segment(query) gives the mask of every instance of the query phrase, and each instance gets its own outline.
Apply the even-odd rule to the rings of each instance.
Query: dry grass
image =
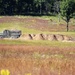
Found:
[[[4,69],[8,69],[10,71],[11,75],[75,75],[75,44],[73,43],[66,43],[56,42],[40,41],[36,42],[38,41],[22,41],[16,40],[18,41],[14,40],[0,40],[0,70]],[[24,17],[18,16],[20,17],[16,16],[15,17],[11,16],[8,16],[4,17],[6,16],[0,18],[0,31],[3,31],[5,29],[16,29],[16,28],[20,30],[22,30],[23,33],[43,33],[60,34],[64,34],[68,35],[73,36],[75,37],[75,33],[73,32],[63,32],[61,31],[66,31],[66,25],[63,21],[59,23],[57,22],[57,18],[49,17],[44,17],[46,18],[42,17],[43,18],[37,17]],[[75,22],[73,19],[74,22],[70,22],[70,31],[75,31]],[[49,20],[52,19],[53,21]],[[28,46],[29,45],[31,46]]]
[[[8,69],[10,71],[11,75],[24,75],[28,74],[35,75],[75,75],[75,70],[74,72],[75,68],[75,47],[65,47],[63,48],[55,47],[43,46],[45,47],[41,46],[32,46],[18,45],[14,46],[16,45],[0,45],[0,70],[3,69]]]

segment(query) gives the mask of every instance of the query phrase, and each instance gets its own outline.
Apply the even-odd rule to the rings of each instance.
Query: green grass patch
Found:
[[[1,32],[6,29],[13,30],[11,29],[15,30],[15,29],[23,31],[22,32],[22,34],[26,34],[33,33],[34,34],[39,33],[52,34],[60,34],[67,35],[75,37],[75,32],[73,31],[74,32],[69,31],[71,32],[54,32],[46,31],[42,31],[34,29],[28,28],[25,26],[30,25],[31,25],[32,22],[28,23],[23,22],[25,23],[21,22],[17,21],[19,22],[14,21],[12,22],[10,22],[0,23],[0,32]],[[56,16],[40,16],[42,17],[36,16],[37,17],[29,16],[15,16],[13,17],[22,18],[38,18],[46,20],[48,20],[52,19],[52,20],[57,22],[58,21],[58,17]],[[75,23],[74,19],[71,20],[74,22],[73,25]],[[63,24],[62,18],[61,21]],[[2,17],[1,15],[0,18]]]
[[[0,23],[0,32],[1,32],[6,29],[11,30],[21,30],[23,34],[24,33],[39,33],[43,32],[38,30],[32,29],[30,29],[23,26],[22,23]]]
[[[75,32],[74,31],[72,32],[55,32],[43,31],[38,30],[34,29],[27,28],[25,27],[20,23],[0,23],[0,32],[1,32],[6,29],[10,30],[14,29],[14,30],[18,29],[16,30],[21,30],[22,32],[22,34],[27,34],[31,33],[35,34],[38,33],[51,34],[61,34],[75,37]]]
[[[44,32],[42,33],[49,34],[58,34],[65,35],[73,37],[75,37],[75,32],[74,31],[72,32],[68,31],[70,32]]]
[[[75,43],[73,42],[64,42],[52,41],[45,41],[41,40],[37,41],[33,40],[31,41],[27,41],[15,40],[0,40],[0,44],[6,44],[11,45],[9,44],[14,45],[32,45],[37,46],[35,45],[42,46],[51,46],[64,47],[75,47]]]

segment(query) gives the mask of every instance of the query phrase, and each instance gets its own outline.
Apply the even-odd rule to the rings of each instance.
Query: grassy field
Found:
[[[59,24],[58,22],[58,17],[50,17],[46,16],[38,17],[33,17],[27,16],[29,17],[25,16],[13,16],[15,17],[11,16],[9,17],[7,16],[5,17],[1,17],[0,20],[0,29],[1,33],[4,29],[10,29],[10,30],[14,29],[21,30],[23,34],[26,33],[48,33],[52,34],[50,33],[55,34],[60,34],[73,35],[74,37],[75,24],[74,20],[71,21],[69,27],[69,32],[66,32],[66,24],[62,19]],[[51,18],[52,21],[50,21]]]
[[[51,41],[41,40],[37,41],[31,40],[33,41],[25,41],[17,39],[0,39],[0,72],[2,69],[6,69],[10,71],[10,75],[75,75],[75,42],[65,42]],[[70,22],[70,28],[69,32],[66,32],[66,24],[61,18],[61,20],[59,23],[57,17],[49,16],[34,17],[30,16],[3,16],[1,17],[0,18],[0,32],[1,32],[6,29],[15,30],[13,29],[21,30],[22,32],[22,34],[27,34],[32,33],[36,34],[40,33],[51,34],[60,34],[67,35],[73,37],[75,37],[75,21],[73,18]]]
[[[37,45],[40,46],[51,46],[55,47],[53,46],[60,47],[70,47],[68,46],[72,47],[75,47],[75,42],[62,42],[58,41],[60,42],[56,41],[49,41],[43,40],[45,41],[41,40],[36,40],[38,41],[32,40],[27,41],[15,40],[8,40],[4,39],[6,40],[0,40],[0,44],[15,45],[29,45],[34,46],[32,45],[37,46]]]
[[[34,74],[39,75],[74,75],[75,73],[74,69],[75,71],[75,47],[62,47],[46,46],[33,46],[35,45],[31,46],[27,45],[28,46],[24,45],[0,45],[0,70],[4,69],[8,69],[9,70],[11,75],[17,74],[26,75],[36,75]]]

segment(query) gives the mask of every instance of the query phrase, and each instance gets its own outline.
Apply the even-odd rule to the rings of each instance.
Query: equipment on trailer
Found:
[[[21,35],[21,30],[4,30],[3,33],[0,33],[0,38],[19,38]]]

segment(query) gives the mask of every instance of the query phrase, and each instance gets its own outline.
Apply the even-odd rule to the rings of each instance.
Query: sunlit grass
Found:
[[[64,47],[75,47],[75,43],[71,42],[64,42],[52,41],[45,41],[41,40],[37,41],[34,40],[30,41],[26,41],[14,40],[0,40],[0,44],[7,44],[11,45],[9,44],[14,45],[12,44],[19,45],[32,45],[37,46],[35,45],[44,46],[51,46]]]
[[[3,48],[2,49],[2,54],[4,49],[4,52],[5,57],[6,55],[6,53],[7,53],[7,56],[9,56],[9,58],[8,59],[4,57],[5,59],[4,61],[2,57],[0,64],[2,69],[3,67],[8,68],[12,71],[11,72],[15,73],[13,71],[13,67],[15,68],[18,75],[19,75],[17,71],[21,72],[21,70],[24,70],[24,72],[28,70],[28,72],[21,75],[32,75],[30,74],[36,75],[34,74],[38,75],[41,75],[43,73],[44,75],[48,75],[49,74],[45,74],[45,72],[49,72],[50,75],[50,73],[51,71],[55,73],[55,72],[59,75],[61,75],[63,71],[64,73],[65,71],[65,75],[68,75],[70,73],[73,75],[74,73],[75,75],[75,71],[72,69],[75,69],[75,61],[74,57],[72,58],[72,55],[74,55],[75,54],[74,50],[73,52],[72,49],[68,52],[67,53],[66,47],[68,48],[72,47],[70,48],[74,47],[73,48],[75,47],[75,42],[63,42],[43,40],[35,41],[36,40],[29,41],[25,41],[10,39],[0,39],[0,44],[11,45],[15,45],[15,48],[11,47],[10,49],[8,46],[7,50]],[[21,22],[14,22],[12,23],[3,23],[1,24],[0,22],[0,29],[1,33],[4,29],[11,29],[9,30],[14,29],[21,30],[23,34],[24,33],[25,34],[32,33],[36,34],[37,33],[54,34],[60,34],[67,35],[75,37],[75,32],[57,32],[41,31],[33,29],[25,28]],[[17,48],[19,47],[16,48],[16,44],[17,45],[23,45],[38,46],[47,46],[55,48],[54,47],[54,46],[60,48],[59,50],[62,49],[63,46],[64,50],[64,51],[60,53],[59,53],[60,51],[56,53],[53,49],[51,53],[49,49],[48,52],[44,52],[44,49],[43,52],[39,53],[39,50],[37,53],[36,51],[31,54],[28,51],[28,54],[23,54],[24,56],[24,58],[23,56],[21,60],[21,57],[19,61],[18,59],[19,58],[14,58],[15,53],[19,55],[17,57],[20,55],[16,52],[16,49],[19,49]],[[46,19],[51,19],[51,18],[57,22],[58,20],[56,19],[58,18],[45,16],[40,18]],[[22,16],[19,16],[19,18],[27,18],[27,15],[26,17]],[[10,54],[12,54],[14,55],[12,56],[13,55],[10,56]],[[43,64],[43,66],[45,67],[41,68]],[[69,58],[71,57],[72,59],[71,60]],[[13,52],[10,50],[14,50]],[[5,51],[9,51],[8,52],[9,53],[6,52]],[[21,50],[22,52],[23,47]],[[24,51],[26,49],[25,47]],[[42,49],[43,48],[39,49],[42,50]],[[70,57],[68,56],[69,54],[70,56]],[[31,71],[35,70],[34,71],[34,72]],[[30,17],[29,15],[28,17]],[[39,18],[41,17],[37,17]],[[68,74],[66,74],[67,72]],[[21,55],[21,52],[20,53]],[[26,55],[26,58],[25,56]],[[17,60],[14,60],[15,59]],[[10,66],[7,66],[8,65]],[[23,68],[20,68],[21,67]],[[41,71],[42,70],[44,71]],[[73,74],[72,73],[73,71]]]
[[[31,34],[29,33],[34,34],[38,34],[38,33],[42,34],[40,33],[49,34],[61,34],[75,37],[75,32],[74,31],[64,32],[65,31],[61,32],[57,32],[43,31],[39,30],[25,27],[31,24],[29,23],[25,23],[27,22],[22,23],[24,22],[18,22],[20,21],[17,22],[13,21],[15,22],[10,22],[0,23],[0,32],[1,32],[6,29],[11,30],[21,30],[22,32],[22,34]],[[36,16],[37,17],[33,16],[35,17],[31,16],[15,16],[13,17],[22,18],[32,18],[30,17],[34,18],[38,18],[46,20],[48,20],[52,19],[52,20],[57,22],[58,24],[57,20],[58,22],[58,16],[54,17],[55,16],[40,16],[42,17]],[[61,18],[61,23],[64,23],[62,19]],[[75,23],[73,18],[73,25]],[[31,23],[34,22],[33,19]],[[0,18],[2,17],[1,15]]]
[[[43,31],[32,29],[31,29],[24,27],[22,23],[17,23],[13,22],[15,23],[0,23],[0,32],[1,32],[6,29],[11,30],[21,30],[23,34],[33,33],[34,34],[38,33],[51,34],[60,34],[72,36],[75,36],[75,32],[55,32]]]
[[[71,36],[75,37],[75,32],[69,32],[71,31],[67,32],[44,32],[42,33],[49,34],[58,34],[67,35],[73,37]]]
[[[33,29],[29,29],[24,27],[22,24],[23,23],[1,23],[0,26],[0,30],[1,32],[6,29],[11,30],[21,30],[23,34],[24,33],[41,33],[42,31],[37,30]]]

